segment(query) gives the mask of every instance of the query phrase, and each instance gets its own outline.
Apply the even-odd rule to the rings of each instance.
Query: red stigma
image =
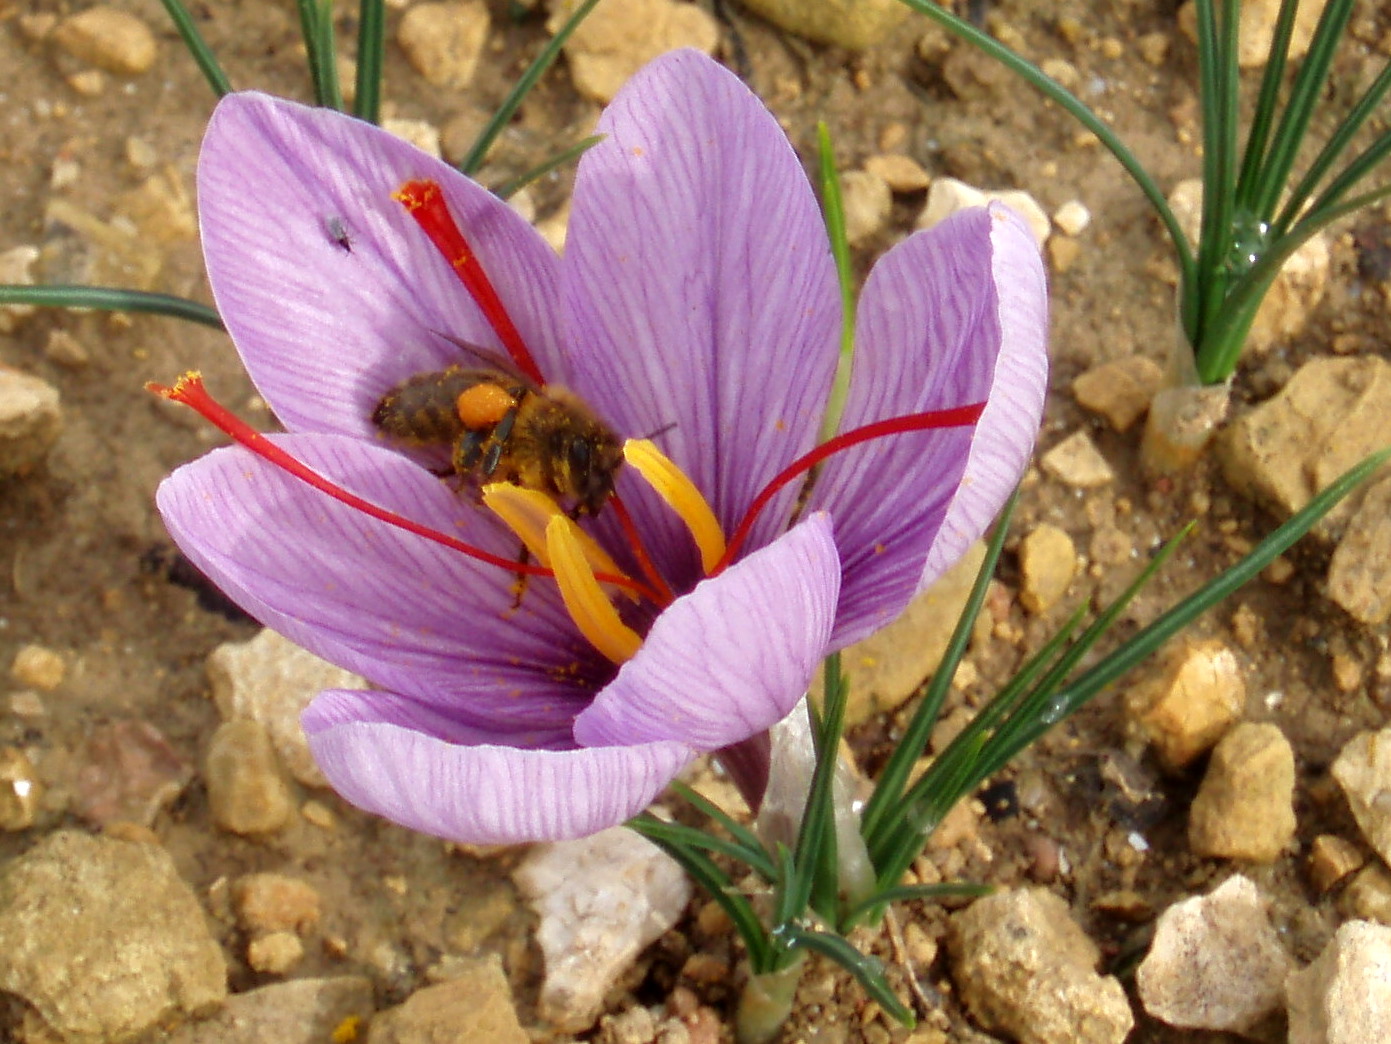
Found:
[[[405,208],[449,264],[477,305],[522,374],[540,386],[545,384],[542,374],[479,260],[449,210],[439,184],[433,180],[418,179],[405,182],[393,195]]]
[[[983,402],[943,410],[918,413],[874,422],[833,437],[796,460],[769,482],[754,499],[729,540],[725,553],[709,575],[718,575],[731,563],[746,540],[757,517],[776,494],[791,482],[836,453],[857,445],[893,434],[971,425],[977,422],[987,404]]]
[[[172,388],[152,382],[146,384],[146,389],[162,397],[190,407],[241,446],[327,496],[384,523],[509,572],[544,577],[554,577],[553,571],[544,567],[496,555],[425,526],[355,495],[314,471],[222,406],[207,391],[199,373],[189,373],[182,376]],[[650,597],[651,593],[642,585],[627,577],[600,573],[595,576],[600,582],[620,586]]]

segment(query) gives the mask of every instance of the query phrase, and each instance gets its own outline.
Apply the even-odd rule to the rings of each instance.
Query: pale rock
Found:
[[[1149,64],[1156,67],[1163,65],[1168,57],[1172,41],[1170,34],[1164,31],[1157,31],[1143,34],[1136,40],[1137,50],[1141,57]]]
[[[464,0],[464,2],[420,3],[409,8],[402,16],[397,29],[397,41],[412,67],[432,86],[460,90],[471,86],[490,27],[489,10],[484,0]]]
[[[105,74],[99,69],[88,68],[73,73],[65,77],[65,80],[75,93],[87,98],[99,97],[105,90],[107,82]]]
[[[389,118],[383,120],[381,125],[383,129],[436,158],[441,158],[441,135],[439,129],[425,119]]]
[[[975,901],[969,908],[951,917],[948,934],[953,979],[968,1010],[988,1032],[1005,1032],[1024,1044],[1121,1044],[1133,1026],[1133,1018],[1123,988],[1115,978],[1096,974],[1100,951],[1071,919],[1066,902],[1043,888],[1005,890]]]
[[[892,194],[888,183],[879,176],[868,171],[847,171],[841,178],[842,200],[844,211],[847,242],[852,246],[861,245],[882,230],[887,223],[892,209]]]
[[[321,915],[319,894],[312,886],[296,878],[274,872],[260,872],[241,876],[234,881],[231,888],[231,900],[239,925],[249,933],[256,935],[287,931],[302,935],[312,930],[318,925]]]
[[[193,202],[182,178],[171,168],[146,178],[141,185],[117,198],[114,209],[116,214],[131,220],[141,236],[162,244],[193,240],[197,233],[197,221]]]
[[[924,190],[930,185],[931,177],[923,167],[910,157],[899,154],[881,154],[867,158],[864,165],[865,170],[880,177],[886,182],[893,193],[906,194]]]
[[[1312,843],[1306,864],[1311,882],[1319,893],[1327,893],[1352,874],[1361,869],[1366,861],[1362,851],[1353,843],[1336,835],[1323,834],[1316,837]]]
[[[1090,212],[1080,200],[1072,199],[1063,204],[1054,212],[1051,223],[1066,235],[1076,237],[1089,226],[1091,217]]]
[[[344,1035],[344,1027],[364,1023],[374,1010],[371,980],[360,976],[341,976],[330,978],[304,978],[265,986],[228,996],[224,1009],[206,1020],[181,1026],[168,1036],[166,1044],[317,1044],[354,1039]]]
[[[214,701],[225,721],[244,718],[259,722],[267,729],[278,754],[292,775],[305,785],[320,787],[328,785],[312,757],[299,720],[303,711],[318,692],[329,689],[364,689],[368,685],[363,679],[324,661],[268,628],[247,642],[222,644],[209,655],[206,667]]]
[[[1365,838],[1385,862],[1391,863],[1391,727],[1378,732],[1364,731],[1353,738],[1343,747],[1331,768],[1332,774],[1342,789],[1357,823]]]
[[[1136,723],[1153,747],[1161,763],[1171,771],[1182,769],[1212,747],[1243,714],[1246,692],[1242,670],[1233,651],[1217,640],[1185,640],[1164,650],[1157,671],[1142,678],[1126,695],[1125,706],[1128,718]]]
[[[1278,726],[1268,723],[1243,723],[1232,728],[1215,747],[1204,778],[1190,810],[1188,834],[1190,847],[1196,855],[1268,863],[1275,861],[1294,837],[1296,822],[1293,806],[1295,778],[1294,752]]]
[[[0,830],[12,832],[28,829],[34,824],[45,789],[28,755],[19,747],[5,745],[0,747]]]
[[[366,1044],[450,1044],[454,1042],[475,1042],[491,1044],[529,1044],[531,1039],[519,1023],[510,987],[499,956],[491,955],[485,958],[458,961],[453,968],[458,977],[416,991],[402,1004],[374,1016]]]
[[[1081,256],[1081,245],[1077,240],[1065,237],[1052,237],[1047,241],[1046,250],[1051,269],[1056,273],[1063,274],[1070,270]]]
[[[1391,362],[1373,354],[1356,357],[1318,357],[1304,364],[1275,396],[1231,422],[1217,445],[1228,482],[1242,492],[1275,508],[1283,517],[1305,507],[1312,498],[1366,456],[1391,443],[1391,434],[1384,420],[1391,415]],[[1352,510],[1345,502],[1332,510],[1314,530],[1326,536],[1343,527]]]
[[[35,284],[33,269],[40,256],[39,248],[29,245],[22,245],[0,252],[0,284],[31,286]],[[34,315],[36,306],[24,304],[0,304],[0,334],[13,333],[20,321]]]
[[[26,473],[41,465],[63,429],[63,421],[58,390],[43,379],[0,366],[0,476]]]
[[[1069,90],[1075,92],[1082,86],[1082,75],[1073,63],[1061,58],[1046,58],[1040,65],[1041,70],[1048,76]]]
[[[263,726],[249,719],[238,719],[222,724],[212,736],[206,757],[205,772],[210,811],[214,822],[221,828],[238,834],[249,835],[275,832],[285,826],[294,810],[291,794],[281,774],[269,736]]]
[[[905,612],[879,631],[842,651],[842,667],[850,686],[846,715],[848,728],[865,723],[880,714],[891,712],[910,699],[937,668],[984,559],[984,545],[977,542],[935,583],[911,602]],[[821,671],[813,683],[814,697],[820,699]]]
[[[304,956],[304,946],[298,936],[291,932],[279,931],[253,939],[248,943],[246,953],[247,964],[254,970],[264,974],[283,976],[293,969]]]
[[[1310,966],[1289,976],[1287,983],[1289,1022],[1289,1044],[1369,1044],[1391,1040],[1391,927],[1359,921],[1344,923],[1317,959]]]
[[[1316,232],[1287,259],[1266,293],[1242,349],[1259,355],[1277,343],[1289,340],[1304,328],[1309,314],[1323,298],[1331,270],[1331,253],[1328,237]],[[1178,182],[1168,198],[1175,218],[1192,243],[1196,243],[1201,226],[1203,188],[1201,179],[1194,178]]]
[[[66,18],[53,32],[52,39],[63,49],[78,59],[112,73],[123,75],[138,75],[147,71],[154,63],[157,53],[157,45],[153,32],[144,22],[133,14],[114,6],[99,5]]]
[[[1078,430],[1044,453],[1040,459],[1040,464],[1045,472],[1069,486],[1082,489],[1099,488],[1112,482],[1116,476],[1109,464],[1101,454],[1086,431]]]
[[[62,1040],[87,1042],[128,1040],[178,1012],[195,1015],[215,1009],[226,997],[226,964],[196,898],[177,871],[168,853],[157,844],[137,844],[62,830],[46,837],[25,853],[11,859],[0,872],[0,989],[25,999]]]
[[[1163,381],[1163,369],[1150,358],[1136,355],[1118,359],[1098,365],[1078,376],[1072,384],[1073,395],[1084,408],[1105,418],[1112,428],[1120,433],[1126,431],[1144,414]]]
[[[1257,68],[1266,65],[1282,0],[1242,0],[1238,28],[1238,66],[1244,69]],[[1327,0],[1303,0],[1299,4],[1289,45],[1289,60],[1296,63],[1307,53],[1317,23]],[[1178,11],[1178,25],[1190,41],[1196,42],[1197,30],[1196,9],[1192,0],[1188,0]]]
[[[1391,872],[1378,862],[1365,867],[1354,876],[1342,893],[1340,907],[1343,911],[1356,918],[1374,921],[1391,927]]]
[[[45,358],[69,370],[81,370],[91,363],[91,354],[85,345],[69,332],[59,329],[51,329],[44,348]]]
[[[144,139],[136,136],[130,136],[124,140],[124,153],[126,161],[135,172],[146,172],[154,167],[160,156],[154,146]]]
[[[1391,618],[1391,478],[1383,478],[1366,490],[1331,558],[1328,573],[1328,596],[1362,624],[1381,625]]]
[[[24,687],[50,692],[58,688],[66,677],[66,664],[61,654],[44,646],[29,643],[18,650],[11,665],[10,675],[13,680]]]
[[[867,49],[883,41],[904,22],[910,11],[897,0],[818,0],[814,4],[802,0],[742,0],[742,6],[789,32],[816,42],[857,50]]]
[[[672,928],[690,900],[691,885],[680,865],[646,839],[617,826],[587,838],[538,846],[530,852],[512,877],[540,918],[535,937],[546,963],[539,1001],[539,1014],[559,1032],[583,1032],[597,1020],[607,991],[646,946]]]
[[[1019,547],[1019,561],[1021,574],[1020,601],[1027,610],[1036,614],[1043,614],[1063,597],[1076,574],[1078,565],[1075,547],[1069,535],[1057,527],[1046,523],[1038,526],[1025,536]]]
[[[657,56],[676,49],[690,47],[712,56],[720,41],[720,27],[711,14],[695,4],[678,0],[605,0],[579,25],[564,46],[572,81],[579,93],[605,105],[637,70]],[[583,0],[550,0],[551,14],[546,27],[554,35]]]
[[[1206,896],[1197,896],[1173,904],[1159,916],[1149,952],[1137,970],[1136,983],[1141,1002],[1149,1014],[1175,1027],[1241,1033],[1253,1029],[1282,1005],[1285,977],[1295,968],[1269,918],[1266,902],[1250,879],[1236,874]]]
[[[1050,235],[1051,223],[1041,206],[1030,194],[1021,190],[984,191],[952,178],[938,178],[932,181],[924,206],[916,221],[916,227],[920,229],[930,228],[958,211],[971,207],[983,206],[992,201],[1008,205],[1028,226],[1040,248]]]

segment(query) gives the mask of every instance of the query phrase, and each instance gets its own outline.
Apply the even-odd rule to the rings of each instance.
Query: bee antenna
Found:
[[[652,440],[664,434],[677,428],[678,426],[676,422],[670,422],[657,429],[640,437],[643,439]]]

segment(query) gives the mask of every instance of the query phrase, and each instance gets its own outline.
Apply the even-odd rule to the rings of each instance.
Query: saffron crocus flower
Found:
[[[1044,281],[1035,242],[1005,208],[964,213],[891,249],[871,272],[859,304],[855,366],[837,452],[814,452],[837,361],[840,315],[835,273],[816,199],[789,143],[765,107],[729,72],[693,51],[653,61],[622,90],[599,122],[605,139],[581,160],[563,259],[501,201],[450,168],[376,128],[336,113],[246,93],[223,99],[207,131],[197,177],[206,266],[218,307],[253,380],[288,432],[213,451],[167,478],[157,499],[168,528],[187,555],[251,614],[326,659],[368,677],[377,690],[322,692],[302,717],[312,750],[329,781],[351,803],[422,831],[471,843],[566,838],[593,832],[637,813],[699,752],[740,749],[739,777],[757,800],[758,738],[798,702],[820,658],[889,622],[983,530],[1021,474],[1037,431],[1046,381]],[[533,576],[517,599],[517,537],[473,496],[431,472],[428,459],[384,442],[370,420],[380,396],[410,375],[469,364],[459,341],[506,353],[538,382],[572,389],[621,436],[652,436],[709,508],[702,541],[692,540],[692,509],[675,512],[629,465],[618,473],[618,500],[584,525],[646,597],[613,601],[636,651],[600,654],[550,578]],[[396,201],[420,204],[422,186],[439,197],[423,216]],[[195,388],[170,393],[215,414]],[[286,469],[286,461],[325,480],[315,487]],[[821,464],[809,495],[801,488],[811,459]],[[462,546],[494,554],[502,567],[459,552]],[[471,258],[452,267],[449,242]],[[639,569],[635,533],[652,566]]]

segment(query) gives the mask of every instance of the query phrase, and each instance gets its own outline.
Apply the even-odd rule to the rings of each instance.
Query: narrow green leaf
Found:
[[[596,134],[584,138],[568,148],[552,156],[542,163],[518,176],[503,183],[493,190],[495,195],[506,200],[521,189],[558,168],[578,158],[591,148],[605,139],[606,135]]]
[[[826,441],[838,433],[851,381],[854,347],[856,288],[847,235],[841,185],[829,131],[825,122],[818,122],[818,162],[822,207],[838,278],[842,303],[842,324],[838,362],[820,431],[819,441]]]
[[[749,849],[738,841],[725,839],[704,831],[678,823],[658,819],[656,824],[647,829],[653,835],[660,833],[671,842],[715,855],[723,855],[753,869],[767,880],[773,882],[776,871],[766,853],[761,848]]]
[[[148,313],[195,322],[221,330],[226,329],[215,310],[200,303],[167,294],[81,285],[0,285],[0,304],[27,304],[43,307]]]
[[[191,13],[181,0],[161,0],[183,41],[218,99],[233,91],[230,81],[196,26]]]
[[[563,45],[597,4],[598,0],[586,0],[570,16],[514,85],[458,166],[463,174],[472,175],[476,173],[496,138],[511,119],[529,92],[559,54]]]
[[[384,0],[360,0],[354,104],[354,111],[358,118],[374,124],[380,123],[380,102],[383,74],[385,25]]]
[[[887,811],[900,804],[908,780],[918,760],[923,754],[950,688],[950,683],[966,651],[998,562],[1019,495],[1017,488],[1010,496],[997,520],[972,588],[939,663],[910,721],[881,772],[861,817],[861,832],[870,851],[874,851],[879,840],[881,823]]]
[[[316,104],[342,111],[343,105],[338,83],[332,10],[332,0],[297,0],[302,36],[306,49],[308,63]]]
[[[1246,143],[1242,166],[1237,185],[1237,207],[1254,213],[1253,196],[1257,189],[1259,174],[1276,116],[1280,91],[1284,78],[1299,0],[1282,0],[1278,14]]]
[[[675,780],[670,787],[698,811],[718,824],[731,835],[740,852],[736,857],[756,871],[769,882],[775,880],[777,871],[771,858],[754,832],[731,817],[715,804],[684,783]]]
[[[883,964],[877,957],[861,953],[842,936],[790,926],[782,934],[791,946],[816,952],[840,965],[853,975],[865,991],[888,1014],[902,1025],[911,1028],[916,1022],[911,1010],[902,1003],[889,987],[885,977]]]

